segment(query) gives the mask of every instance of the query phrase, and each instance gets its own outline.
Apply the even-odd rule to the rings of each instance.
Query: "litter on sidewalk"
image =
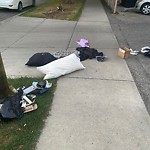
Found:
[[[79,53],[80,61],[84,61],[84,60],[96,58],[97,60],[98,61],[103,60],[103,62],[106,57],[107,56],[104,56],[103,52],[98,52],[98,50],[94,48],[86,47],[77,47],[76,50],[80,52]]]
[[[44,80],[49,79],[55,78],[71,73],[75,71],[85,69],[85,68],[81,62],[80,63],[80,59],[75,55],[77,54],[72,54],[70,55],[69,55],[63,58],[58,59],[52,62],[40,67],[37,67],[37,71],[38,70],[44,74],[45,74]]]
[[[79,40],[78,39],[77,44],[78,44],[82,47],[90,47],[89,42],[87,39],[83,39],[83,38]]]
[[[76,53],[76,51],[70,51],[64,50],[66,51],[61,50],[56,52],[53,54],[54,57],[58,59],[61,58],[65,57],[73,53]]]
[[[76,42],[76,43],[82,47],[78,47],[73,51],[63,51],[61,50],[54,53],[54,55],[51,54],[47,52],[41,53],[37,53],[30,57],[28,61],[25,65],[31,66],[35,66],[37,69],[38,70],[44,74],[45,74],[44,79],[44,80],[48,79],[57,78],[64,75],[80,70],[85,69],[85,68],[81,62],[87,59],[94,59],[98,61],[99,62],[103,62],[108,57],[104,55],[103,52],[98,52],[98,50],[94,48],[90,48],[89,43],[90,42],[86,39],[82,38]],[[38,91],[36,85],[33,85],[29,87],[25,89],[24,88],[24,93],[28,94],[29,92],[34,91]],[[46,91],[46,89],[45,89],[39,91],[42,93]]]
[[[51,54],[47,52],[42,52],[40,53],[36,53],[32,56],[30,57],[28,61],[25,65],[39,67],[37,66],[42,66],[53,61],[57,59],[58,58],[56,58]]]

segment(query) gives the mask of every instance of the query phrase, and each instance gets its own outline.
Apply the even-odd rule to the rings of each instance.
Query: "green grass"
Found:
[[[72,4],[67,4],[62,1],[64,0],[47,0],[47,1],[39,6],[37,6],[22,14],[22,16],[31,17],[46,18],[50,18],[64,20],[78,20],[82,12],[82,9],[84,5],[85,0],[77,0]],[[59,11],[57,11],[57,6],[59,6],[59,4],[62,4],[64,10],[63,12]]]
[[[36,102],[38,106],[38,109],[34,111],[24,114],[24,116],[20,119],[16,119],[9,121],[6,122],[2,121],[0,123],[0,150],[31,150],[35,149],[36,144],[41,132],[44,125],[45,120],[49,114],[53,98],[53,96],[56,86],[56,80],[47,80],[53,84],[53,86],[49,89],[50,90],[42,95],[37,95]],[[39,78],[28,78],[24,77],[26,78],[10,79],[8,80],[10,84],[14,86],[16,88],[25,86],[27,87],[31,85],[33,81],[39,81],[43,79]]]

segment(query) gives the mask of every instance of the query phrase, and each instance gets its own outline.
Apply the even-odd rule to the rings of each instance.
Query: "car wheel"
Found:
[[[32,0],[32,5],[34,8],[36,4],[36,0]]]
[[[146,15],[150,14],[150,3],[147,3],[143,5],[142,4],[141,11],[144,15]]]
[[[23,6],[21,2],[19,2],[18,7],[18,11],[21,12],[23,8]]]

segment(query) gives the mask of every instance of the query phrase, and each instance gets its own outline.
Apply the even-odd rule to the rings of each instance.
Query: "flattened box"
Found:
[[[130,53],[130,49],[125,47],[124,49],[120,48],[119,48],[118,52],[118,56],[122,58],[123,59],[125,59],[129,57]]]

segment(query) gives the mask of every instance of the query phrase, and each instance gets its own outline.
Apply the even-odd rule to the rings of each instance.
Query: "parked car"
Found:
[[[135,3],[135,8],[140,11],[145,15],[146,15],[150,14],[150,0],[137,0],[136,5]]]
[[[22,9],[28,6],[35,6],[36,2],[36,0],[0,0],[0,8],[5,8],[19,10],[17,11],[22,11]]]

